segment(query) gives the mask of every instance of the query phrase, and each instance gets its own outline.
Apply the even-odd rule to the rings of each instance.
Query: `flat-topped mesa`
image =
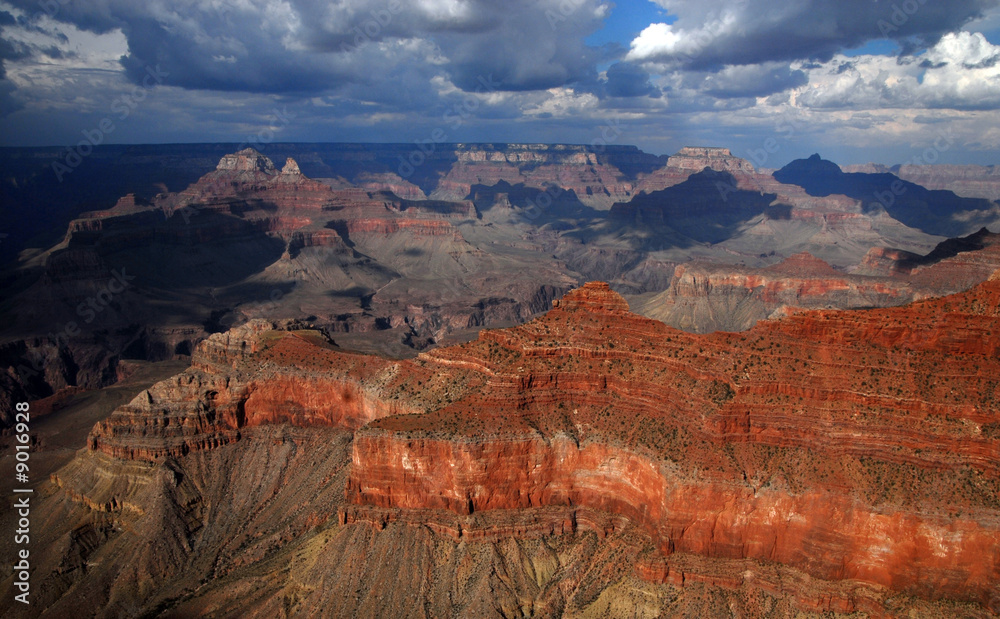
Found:
[[[586,283],[580,288],[570,291],[561,299],[553,301],[553,308],[559,309],[568,312],[582,311],[592,313],[610,315],[626,315],[631,313],[627,301],[619,294],[613,291],[606,282],[595,281]]]
[[[654,193],[682,183],[707,168],[719,173],[730,174],[733,178],[712,179],[713,197],[718,199],[718,181],[730,187],[735,179],[736,188],[746,191],[760,192],[766,186],[770,192],[769,184],[775,183],[768,174],[759,174],[752,164],[747,160],[733,155],[729,149],[713,147],[686,147],[668,157],[666,165],[645,175],[635,184],[634,195]]]
[[[719,147],[684,147],[674,156],[689,157],[713,158],[728,157],[732,157],[731,149]]]
[[[235,153],[224,155],[217,166],[217,171],[258,172],[269,174],[276,174],[277,170],[272,161],[267,157],[256,150],[249,147]]]
[[[129,193],[119,199],[112,210],[119,211],[129,211],[135,209],[138,205],[135,194],[133,193]]]
[[[95,425],[88,437],[88,448],[119,460],[153,462],[190,453],[215,449],[243,440],[249,427],[283,424],[305,428],[335,427],[354,431],[379,417],[423,413],[425,407],[418,397],[402,398],[394,385],[401,380],[396,362],[372,356],[339,353],[318,331],[297,329],[295,322],[275,325],[257,318],[227,332],[215,334],[199,344],[188,369],[169,379],[160,381]],[[404,378],[426,379],[428,373],[412,366]]]
[[[685,170],[700,171],[707,167],[717,171],[737,171],[747,173],[754,173],[755,171],[751,163],[744,159],[734,156],[728,148],[710,147],[684,147],[679,152],[668,159],[668,166]]]

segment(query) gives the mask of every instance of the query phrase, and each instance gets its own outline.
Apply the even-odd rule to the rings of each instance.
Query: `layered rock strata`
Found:
[[[636,296],[632,301],[636,312],[682,329],[698,332],[747,330],[760,320],[806,309],[846,309],[896,306],[927,298],[946,295],[965,290],[985,280],[1000,267],[1000,236],[984,229],[970,236],[946,241],[924,256],[888,247],[869,250],[863,262],[848,273],[838,269],[804,251],[768,267],[756,268],[695,261],[676,266],[671,284],[664,292]]]
[[[669,583],[679,573],[695,582],[700,568],[689,557],[775,567],[803,585],[788,589],[777,576],[767,585],[798,600],[803,608],[885,613],[886,598],[896,592],[936,600],[958,600],[999,611],[1000,589],[1000,412],[995,399],[1000,373],[1000,273],[969,292],[892,309],[853,312],[813,311],[762,324],[743,334],[690,335],[632,314],[624,300],[602,283],[592,283],[566,295],[544,317],[511,329],[481,332],[477,341],[424,353],[417,360],[397,362],[339,352],[311,332],[273,332],[260,322],[202,345],[191,370],[142,394],[92,431],[89,448],[117,458],[154,462],[240,440],[241,433],[258,424],[341,427],[355,430],[346,497],[352,506],[339,513],[340,522],[424,522],[460,538],[463,525],[440,515],[499,517],[512,524],[508,534],[594,530],[608,535],[619,517],[642,531],[657,554],[639,565],[642,576]]]

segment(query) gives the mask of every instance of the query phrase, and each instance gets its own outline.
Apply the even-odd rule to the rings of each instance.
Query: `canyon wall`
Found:
[[[711,582],[722,588],[747,585],[733,566],[762,573],[760,587],[794,599],[799,608],[888,615],[886,600],[893,592],[946,604],[967,604],[1000,612],[1000,504],[1000,414],[995,399],[1000,373],[1000,273],[968,292],[883,310],[804,312],[739,333],[689,334],[638,316],[604,283],[591,283],[566,295],[543,317],[512,329],[483,331],[473,343],[427,351],[411,362],[342,353],[312,331],[273,332],[265,322],[211,338],[198,349],[192,369],[147,391],[92,430],[89,450],[121,460],[151,463],[222,449],[234,450],[261,428],[280,423],[302,428],[338,427],[354,433],[342,507],[335,516],[342,525],[422,523],[457,540],[595,532],[601,538],[634,529],[656,553],[634,563],[636,574],[657,582]]]

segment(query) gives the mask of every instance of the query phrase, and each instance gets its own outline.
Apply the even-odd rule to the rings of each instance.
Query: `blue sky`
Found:
[[[901,1],[843,0],[512,0],[503,4],[490,0],[191,0],[181,5],[174,0],[51,0],[0,0],[0,145],[74,145],[85,139],[104,143],[241,142],[254,137],[285,141],[358,141],[409,142],[443,136],[448,141],[604,143],[634,144],[652,153],[669,154],[688,144],[724,146],[747,158],[775,138],[780,146],[757,163],[772,168],[816,152],[839,163],[903,163],[931,154],[938,162],[1000,164],[1000,0]]]
[[[625,47],[645,28],[652,23],[661,22],[672,23],[676,20],[676,16],[669,15],[664,8],[648,0],[621,0],[616,2],[608,17],[604,20],[601,28],[586,38],[586,42],[591,45],[598,46],[608,43],[616,43]]]

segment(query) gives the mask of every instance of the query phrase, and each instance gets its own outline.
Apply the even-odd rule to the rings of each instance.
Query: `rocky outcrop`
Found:
[[[272,161],[268,158],[252,148],[247,148],[235,153],[226,155],[218,162],[217,171],[229,171],[237,173],[250,173],[251,178],[255,178],[257,174],[274,175],[277,171]]]
[[[752,558],[791,566],[823,581],[857,580],[929,597],[953,597],[991,604],[1000,568],[989,556],[996,551],[996,500],[990,494],[999,481],[995,459],[1000,445],[990,429],[998,413],[992,401],[979,398],[995,386],[979,372],[983,363],[993,366],[1000,340],[995,329],[997,286],[993,281],[968,294],[896,310],[802,314],[738,336],[691,339],[622,314],[620,301],[605,315],[597,309],[609,291],[595,284],[570,295],[542,320],[507,332],[484,332],[477,349],[434,351],[426,360],[480,371],[490,377],[485,393],[445,408],[426,425],[404,418],[383,418],[358,432],[348,496],[353,502],[385,507],[446,509],[460,514],[551,505],[580,505],[617,513],[641,524],[663,553],[682,552],[729,559]],[[964,359],[954,374],[965,386],[926,385],[901,378],[921,366],[934,367],[944,358]],[[951,488],[949,498],[932,498],[936,491],[971,474],[979,481]],[[668,383],[639,382],[638,376],[670,375]],[[963,517],[955,516],[955,495],[963,495]],[[915,421],[904,427],[892,423],[901,414]],[[959,403],[946,394],[960,392],[972,397]],[[736,450],[720,459],[721,445]],[[901,367],[895,358],[899,349],[907,360]]]
[[[866,274],[891,275],[898,277],[906,277],[917,285],[936,291],[940,294],[947,294],[964,290],[988,278],[1000,265],[1000,234],[994,234],[985,227],[977,232],[965,237],[946,240],[936,246],[931,252],[922,256],[896,250],[878,248],[871,250],[856,272]]]
[[[222,446],[239,440],[244,428],[283,423],[306,427],[338,427],[354,430],[379,417],[414,412],[408,405],[380,399],[377,390],[365,384],[363,378],[394,370],[391,362],[359,356],[338,371],[319,375],[315,372],[336,357],[326,339],[316,331],[287,333],[273,331],[272,323],[257,319],[229,332],[212,335],[197,346],[189,371],[146,390],[94,428],[88,442],[90,449],[124,460],[155,461]]]
[[[248,317],[305,318],[337,331],[387,330],[377,345],[400,355],[415,347],[422,348],[453,331],[524,319],[540,309],[534,295],[550,286],[559,294],[576,283],[553,258],[539,262],[535,251],[495,249],[480,237],[477,246],[465,240],[457,223],[476,224],[477,211],[472,201],[406,200],[390,193],[353,186],[342,180],[334,186],[308,178],[290,156],[280,171],[269,158],[251,148],[222,156],[214,169],[180,192],[159,194],[149,201],[126,195],[111,209],[87,212],[71,222],[63,241],[34,259],[36,273],[26,272],[18,303],[12,304],[11,333],[17,340],[52,333],[67,340],[61,330],[89,332],[88,300],[96,303],[104,324],[94,324],[101,332],[132,333],[134,324],[151,323],[141,342],[129,342],[127,338],[105,338],[108,360],[82,370],[83,374],[105,373],[116,357],[157,349],[190,351],[192,344],[214,330],[236,324]],[[185,342],[154,339],[179,325],[164,325],[163,299],[169,299],[188,322],[180,328],[200,334]],[[104,288],[124,266],[125,281],[133,283],[122,292],[120,282],[113,282],[114,294]],[[43,398],[66,385],[51,384],[35,393]],[[511,295],[498,297],[496,280]],[[65,353],[80,360],[88,358],[78,351]],[[79,385],[103,386],[88,379]],[[290,286],[296,286],[296,298],[289,297]],[[385,289],[395,280],[399,287]]]
[[[286,161],[286,162],[281,171],[281,175],[288,175],[292,176],[297,175],[301,175],[301,172],[297,162],[289,156]]]
[[[966,290],[985,280],[1000,267],[1000,236],[984,229],[970,236],[946,241],[926,255],[885,248],[875,248],[869,251],[862,263],[849,272],[834,269],[827,263],[807,253],[797,254],[771,266],[762,268],[693,262],[679,265],[668,289],[660,293],[635,296],[633,304],[635,311],[681,329],[698,332],[747,330],[761,320],[804,309],[831,308],[845,309],[899,306],[916,300],[947,295]]]
[[[763,269],[694,263],[677,266],[671,287],[659,294],[645,296],[636,300],[636,312],[678,328],[698,332],[725,331],[745,331],[761,320],[767,319],[783,308],[862,308],[895,306],[928,296],[931,292],[918,290],[907,281],[885,277],[869,277],[845,274],[807,253],[792,256],[782,262]]]
[[[814,311],[759,325],[744,334],[691,335],[635,315],[606,284],[593,282],[562,297],[545,316],[517,328],[483,331],[477,340],[398,362],[340,352],[312,331],[272,332],[264,322],[212,338],[198,349],[192,370],[152,388],[93,429],[89,449],[118,459],[157,462],[199,452],[239,448],[244,434],[262,426],[339,427],[355,431],[345,495],[350,506],[336,514],[340,523],[422,523],[459,540],[475,515],[468,539],[593,531],[604,537],[633,526],[657,552],[637,564],[640,575],[658,582],[705,583],[725,589],[745,586],[746,578],[719,565],[741,565],[760,574],[764,587],[795,599],[800,608],[887,614],[887,597],[897,593],[935,600],[954,600],[998,611],[1000,538],[1000,413],[994,396],[1000,371],[1000,273],[968,292],[898,308],[854,312]],[[792,262],[825,278],[832,274],[817,260],[801,255]]]
[[[237,153],[226,155],[220,161],[215,171],[204,176],[197,182],[178,194],[162,196],[153,204],[169,215],[176,213],[190,216],[193,210],[220,210],[224,212],[238,212],[260,205],[276,206],[284,212],[301,210],[308,211],[320,211],[343,206],[345,196],[339,194],[328,185],[308,178],[301,173],[295,160],[289,157],[280,172],[269,158],[250,147]]]
[[[345,227],[351,237],[366,234],[384,236],[401,233],[412,235],[418,237],[425,236],[429,237],[442,236],[447,236],[456,240],[462,238],[457,229],[448,221],[440,220],[421,220],[398,218],[390,219],[352,219],[346,221]]]
[[[459,145],[455,153],[456,161],[438,183],[432,197],[450,200],[458,200],[468,198],[474,185],[492,186],[503,181],[512,185],[523,185],[539,190],[558,187],[560,192],[573,192],[583,204],[604,211],[617,201],[628,200],[633,194],[633,180],[614,164],[617,160],[629,173],[636,162],[630,161],[640,152],[633,147],[604,147],[600,152],[584,146],[557,145],[507,144],[503,145]]]
[[[684,147],[668,160],[668,166],[691,171],[691,173],[699,172],[707,167],[719,172],[742,173],[751,174],[755,172],[754,167],[746,160],[733,156],[728,148],[712,147]]]

